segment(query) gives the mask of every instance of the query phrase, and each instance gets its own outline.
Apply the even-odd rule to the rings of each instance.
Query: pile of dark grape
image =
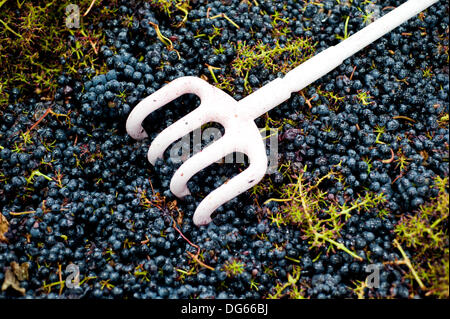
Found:
[[[193,109],[199,102],[192,96],[181,97],[144,121],[150,138],[136,143],[125,131],[126,117],[139,101],[175,78],[190,75],[200,77],[224,89],[238,100],[292,68],[291,50],[281,50],[267,66],[261,59],[299,39],[309,39],[303,50],[317,53],[337,43],[403,2],[395,0],[379,1],[320,1],[264,0],[186,1],[160,0],[155,1],[119,1],[115,17],[100,27],[104,29],[105,44],[100,51],[108,71],[102,74],[88,68],[79,70],[79,78],[62,73],[54,100],[45,102],[33,99],[17,104],[13,93],[10,104],[0,110],[0,210],[4,232],[0,232],[0,283],[9,282],[10,287],[0,290],[0,298],[266,298],[270,297],[353,298],[358,296],[406,298],[425,297],[426,293],[407,275],[409,268],[395,263],[415,252],[395,245],[395,227],[402,217],[413,214],[438,193],[432,186],[434,178],[448,176],[448,117],[449,101],[448,53],[449,7],[446,1],[439,2],[347,60],[339,67],[256,121],[258,127],[277,126],[279,139],[279,171],[266,177],[260,185],[219,208],[211,224],[199,227],[193,225],[192,216],[202,198],[243,169],[245,164],[215,164],[194,176],[188,185],[193,195],[181,200],[170,194],[169,183],[176,166],[166,157],[153,167],[148,163],[146,154],[150,143],[157,134]],[[287,222],[285,201],[266,201],[282,197],[294,177],[302,173],[306,182],[312,185],[331,172],[338,172],[339,178],[329,178],[320,184],[321,192],[326,193],[326,205],[333,203],[339,207],[356,201],[367,193],[384,194],[384,207],[351,212],[351,217],[343,219],[336,242],[314,246],[300,224]],[[366,279],[369,265],[380,266],[379,288],[356,290],[357,285]],[[245,70],[237,70],[244,49],[253,50],[255,64]],[[72,274],[70,264],[76,265],[80,275],[79,288],[69,288],[64,279]],[[27,262],[25,279],[10,269],[21,267]]]

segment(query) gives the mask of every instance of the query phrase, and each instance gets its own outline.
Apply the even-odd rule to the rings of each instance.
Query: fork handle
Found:
[[[346,59],[350,57],[373,42],[438,1],[440,0],[409,0],[340,43],[321,52],[292,70],[285,75],[283,79],[279,78],[272,81],[240,101],[241,104],[245,104],[250,116],[254,119],[264,114],[273,108],[290,98],[290,95],[301,90],[337,67]]]

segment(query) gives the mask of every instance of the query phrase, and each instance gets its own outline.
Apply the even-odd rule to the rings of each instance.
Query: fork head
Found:
[[[202,102],[196,109],[162,131],[151,143],[148,153],[148,159],[153,166],[158,158],[162,158],[165,151],[172,143],[193,131],[208,122],[218,122],[225,128],[225,134],[221,138],[194,155],[183,163],[178,169],[171,180],[170,187],[173,194],[180,198],[190,194],[186,184],[191,177],[201,170],[233,152],[242,152],[248,156],[250,163],[249,167],[244,171],[216,189],[203,199],[195,211],[193,219],[196,225],[205,225],[211,221],[211,215],[218,207],[257,184],[263,177],[267,168],[267,161],[266,150],[258,128],[251,117],[242,112],[242,105],[226,93],[197,77],[181,77],[166,85],[140,102],[133,110],[127,119],[126,128],[129,135],[138,140],[146,138],[147,134],[142,126],[142,122],[149,114],[182,95],[190,93],[198,96]]]

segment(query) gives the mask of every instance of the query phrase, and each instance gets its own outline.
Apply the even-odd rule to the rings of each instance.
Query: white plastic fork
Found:
[[[194,174],[231,153],[242,152],[248,156],[250,164],[248,168],[209,194],[199,205],[194,213],[193,220],[196,225],[205,225],[211,221],[211,215],[218,207],[257,184],[264,177],[267,167],[267,159],[265,146],[254,120],[288,99],[293,93],[301,90],[340,65],[343,61],[439,0],[410,0],[403,4],[340,43],[323,51],[289,72],[282,78],[277,78],[238,102],[226,93],[197,77],[182,77],[172,81],[140,102],[133,110],[127,119],[126,128],[129,135],[138,140],[146,138],[147,134],[142,126],[143,120],[152,112],[182,95],[189,93],[197,95],[202,100],[199,107],[161,132],[152,142],[148,152],[148,160],[154,165],[158,158],[162,158],[165,150],[172,143],[208,122],[218,122],[225,128],[224,136],[184,162],[175,173],[171,181],[170,189],[174,195],[180,198],[190,194],[186,184]]]

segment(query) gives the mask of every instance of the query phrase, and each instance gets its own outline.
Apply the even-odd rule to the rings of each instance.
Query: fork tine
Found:
[[[162,158],[165,151],[171,144],[180,138],[184,136],[198,128],[203,124],[209,121],[209,117],[207,112],[199,106],[199,107],[174,123],[165,129],[155,137],[149,148],[148,153],[148,160],[153,166],[158,158]]]
[[[231,138],[225,134],[224,136],[210,145],[200,152],[194,155],[182,164],[174,174],[171,180],[170,187],[171,192],[176,196],[180,198],[190,194],[190,193],[187,187],[187,183],[191,177],[201,170],[233,152],[234,146]]]
[[[149,114],[182,95],[190,93],[198,96],[201,100],[210,95],[215,88],[200,78],[190,76],[186,76],[174,80],[152,94],[141,101],[132,111],[127,118],[126,129],[129,135],[135,139],[139,140],[147,137],[147,134],[143,128],[142,123]]]
[[[211,222],[211,214],[219,207],[228,201],[246,191],[258,183],[265,175],[267,167],[267,159],[264,146],[261,140],[261,146],[251,151],[246,152],[250,160],[250,166],[244,171],[216,189],[205,198],[204,198],[195,211],[193,218],[194,224],[198,225],[205,225]]]
[[[242,142],[238,143],[238,146],[234,146],[235,151],[241,152],[247,154],[251,165],[244,171],[216,189],[203,199],[195,211],[194,216],[194,224],[199,225],[205,225],[211,222],[211,214],[220,206],[259,183],[266,173],[267,167],[267,162],[266,147],[255,125],[255,131],[253,137],[249,138],[249,142]],[[237,140],[229,139],[235,142]]]

